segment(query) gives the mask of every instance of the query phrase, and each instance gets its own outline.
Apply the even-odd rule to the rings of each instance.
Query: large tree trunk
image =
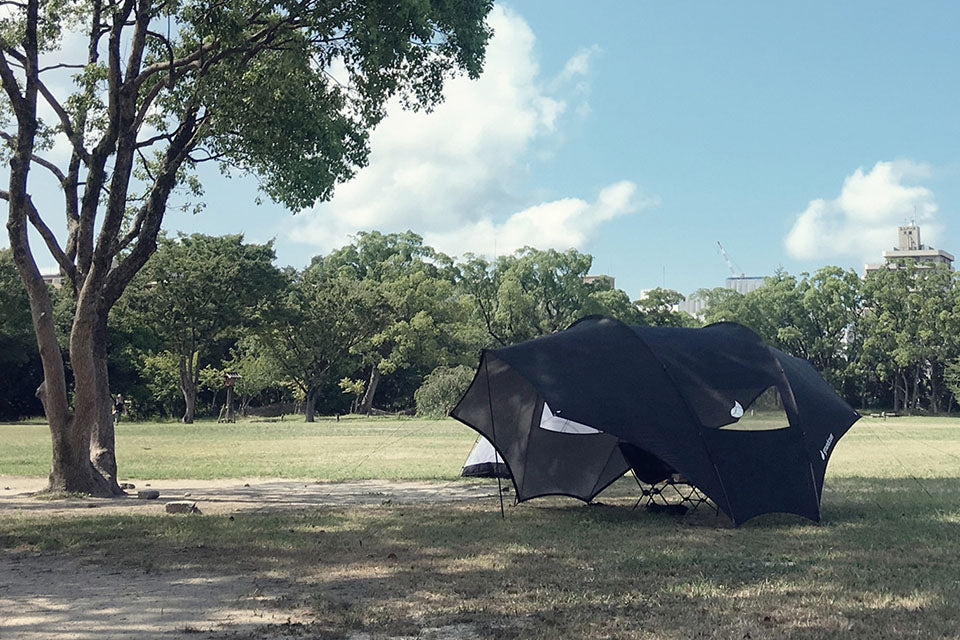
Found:
[[[919,382],[920,376],[918,364],[913,371],[913,390],[911,400],[909,407],[912,413],[918,409],[919,409]]]
[[[109,94],[110,121],[105,133],[92,150],[84,148],[86,114],[72,121],[74,131],[68,132],[70,115],[59,114],[74,150],[66,173],[47,163],[43,164],[57,175],[66,199],[68,237],[65,252],[27,194],[27,179],[33,155],[38,126],[36,102],[41,91],[38,26],[41,21],[39,0],[29,0],[18,6],[24,10],[22,29],[16,36],[23,54],[14,54],[16,47],[6,43],[0,61],[0,82],[17,121],[17,135],[8,139],[11,143],[9,191],[0,190],[0,197],[9,201],[8,230],[15,263],[27,290],[45,378],[38,392],[50,426],[53,450],[48,489],[104,495],[118,494],[110,393],[106,365],[106,314],[153,251],[169,194],[176,181],[176,174],[195,141],[198,108],[191,100],[185,108],[182,125],[174,132],[158,169],[148,198],[136,216],[134,229],[121,239],[121,232],[129,203],[128,188],[137,146],[139,91],[131,82],[140,71],[151,13],[140,6],[132,23],[129,18],[137,3],[127,2],[111,16]],[[30,248],[26,229],[28,220],[41,236],[78,297],[70,341],[70,359],[75,381],[72,411],[68,397],[64,364],[57,340],[49,294]],[[88,64],[99,60],[98,43],[104,44],[103,18],[99,2],[94,4]],[[119,43],[123,41],[129,53],[125,82],[119,57]],[[83,203],[77,195],[80,166],[85,167]],[[7,54],[14,56],[23,76],[15,75],[8,62]],[[106,215],[98,222],[96,213],[102,202],[106,192]],[[135,26],[132,37],[122,38],[123,27]],[[114,259],[125,248],[129,250],[114,270]],[[107,166],[111,155],[109,189]],[[90,99],[98,88],[85,92]]]
[[[936,363],[931,362],[929,366],[930,370],[930,410],[933,415],[939,415],[940,411],[940,398],[939,377]]]
[[[315,420],[316,402],[319,392],[319,388],[315,387],[311,387],[307,393],[304,402],[304,411],[305,421],[312,424]]]
[[[894,395],[893,412],[899,412],[904,408],[905,404],[905,381],[904,383],[904,387],[901,387],[902,371],[898,368],[893,377],[893,389]]]
[[[12,242],[14,256],[28,290],[32,317],[44,373],[44,380],[37,392],[49,424],[52,442],[52,457],[47,490],[87,493],[98,495],[111,495],[108,485],[90,463],[90,425],[77,420],[70,411],[66,390],[65,369],[53,322],[53,312],[49,294],[32,259],[19,252],[23,245]],[[21,228],[14,224],[10,225],[12,238]]]
[[[193,373],[193,362],[188,363],[186,357],[181,355],[179,364],[180,378],[180,389],[184,398],[185,404],[185,411],[181,421],[185,424],[192,424],[195,418],[197,391],[197,387]]]
[[[81,416],[71,413],[67,395],[65,369],[54,326],[51,300],[31,251],[27,234],[27,219],[34,206],[27,193],[27,182],[37,126],[36,113],[37,82],[37,31],[38,3],[29,1],[27,11],[26,38],[26,92],[17,108],[18,132],[15,149],[10,159],[10,176],[9,191],[4,195],[9,202],[8,233],[15,263],[27,290],[32,318],[44,374],[44,381],[37,393],[43,405],[50,427],[53,453],[47,490],[91,493],[97,495],[110,495],[109,486],[91,464],[89,456],[90,426]],[[8,94],[14,93],[15,80],[4,76],[3,85]],[[81,402],[85,399],[78,391],[74,399]]]
[[[100,332],[101,321],[98,308],[99,294],[85,291],[79,297],[75,318],[70,338],[70,359],[75,378],[73,427],[77,433],[77,444],[85,448],[85,452],[71,449],[71,468],[64,473],[88,473],[81,468],[88,470],[93,486],[85,490],[98,495],[113,495],[121,492],[116,483],[115,461],[112,457],[112,427],[104,434],[99,433],[103,419],[113,420],[109,415],[109,391],[105,367],[105,345],[96,346],[98,338],[105,339],[105,330]],[[91,448],[95,431],[99,450],[104,450],[100,456],[105,462],[105,466],[113,465],[112,474],[106,478],[91,460],[93,452]],[[104,354],[102,359],[97,356],[98,350]],[[84,463],[79,462],[81,454],[85,458]],[[101,436],[107,441],[101,443]],[[107,414],[103,413],[106,404]]]
[[[98,403],[96,424],[92,428],[90,448],[90,459],[95,468],[109,483],[112,493],[122,496],[123,492],[119,486],[117,475],[117,463],[115,453],[115,435],[112,396],[109,383],[107,355],[107,312],[99,313],[93,336],[93,352],[96,375]]]
[[[359,411],[362,414],[369,415],[372,410],[375,394],[381,378],[381,374],[378,368],[374,365],[371,370],[369,381]]]

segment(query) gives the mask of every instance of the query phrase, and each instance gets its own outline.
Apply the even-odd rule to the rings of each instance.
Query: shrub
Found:
[[[414,395],[417,415],[423,417],[442,417],[448,415],[460,399],[472,380],[474,373],[473,369],[464,365],[460,365],[455,367],[439,366],[425,378],[423,383]]]

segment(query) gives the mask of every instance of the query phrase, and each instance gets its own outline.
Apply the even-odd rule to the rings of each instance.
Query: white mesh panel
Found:
[[[601,432],[594,428],[577,422],[559,417],[553,414],[546,402],[544,402],[540,424],[540,428],[560,433],[579,434],[596,434]]]

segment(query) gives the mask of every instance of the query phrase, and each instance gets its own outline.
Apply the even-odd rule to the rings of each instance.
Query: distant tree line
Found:
[[[276,268],[272,244],[246,244],[241,235],[161,237],[158,249],[109,314],[108,362],[112,393],[123,393],[135,418],[164,417],[190,422],[199,416],[218,416],[225,399],[226,373],[232,373],[237,408],[242,412],[274,407],[302,411],[311,422],[317,414],[417,411],[426,415],[443,415],[468,381],[481,349],[503,346],[561,330],[587,314],[607,314],[630,324],[692,327],[715,321],[736,321],[753,328],[767,343],[811,362],[854,406],[931,413],[953,412],[960,392],[960,291],[956,275],[946,269],[909,266],[875,272],[865,279],[838,267],[825,267],[812,275],[777,273],[762,287],[745,295],[721,288],[697,292],[709,305],[703,321],[673,308],[684,297],[676,291],[655,288],[639,301],[601,279],[584,283],[593,259],[584,252],[526,249],[491,260],[468,254],[459,262],[424,244],[416,233],[359,233],[351,244],[314,259],[302,270]],[[34,394],[43,377],[25,295],[8,250],[0,253],[0,420],[40,414],[43,409]],[[65,359],[73,314],[71,297],[53,291],[55,312]]]
[[[853,406],[917,413],[946,414],[956,409],[960,390],[960,286],[957,274],[940,265],[918,265],[909,262],[869,273],[864,279],[854,271],[828,265],[812,275],[806,273],[795,276],[780,272],[765,279],[765,285],[745,295],[722,288],[697,293],[710,304],[704,318],[708,322],[731,320],[749,326],[771,345],[810,362]]]

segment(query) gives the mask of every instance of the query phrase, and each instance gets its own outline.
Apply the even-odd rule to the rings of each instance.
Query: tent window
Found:
[[[782,399],[776,387],[771,386],[761,393],[752,403],[745,407],[740,407],[738,402],[734,405],[731,415],[735,416],[742,412],[737,421],[721,428],[727,430],[750,431],[768,431],[789,428],[789,421],[784,409]]]
[[[554,415],[549,406],[544,401],[540,424],[540,428],[560,433],[587,435],[585,434],[598,434],[602,432],[592,427]]]

